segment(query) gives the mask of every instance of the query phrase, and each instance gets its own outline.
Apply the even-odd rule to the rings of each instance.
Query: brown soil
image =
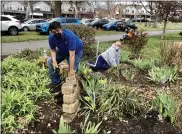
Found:
[[[112,134],[162,134],[160,133],[167,134],[182,134],[179,130],[170,124],[167,120],[163,122],[159,121],[157,117],[157,113],[156,112],[152,112],[147,115],[146,118],[142,117],[142,116],[134,118],[126,118],[121,121],[117,119],[107,120],[103,120],[101,125],[101,129],[100,133],[103,133],[105,129],[105,131],[111,131]],[[48,98],[48,99],[41,100],[36,103],[39,107],[39,108],[38,112],[37,112],[35,121],[31,123],[30,124],[27,129],[21,130],[20,131],[28,134],[29,133],[53,134],[52,129],[58,130],[60,117],[62,113],[61,110],[61,106],[59,101],[57,104],[57,99],[53,99]],[[70,125],[72,130],[76,130],[76,133],[81,134],[81,126],[80,128],[81,123],[84,123],[84,116],[78,116],[81,114],[78,114],[78,115]],[[90,120],[96,123],[100,122],[100,121],[96,114],[92,114]]]

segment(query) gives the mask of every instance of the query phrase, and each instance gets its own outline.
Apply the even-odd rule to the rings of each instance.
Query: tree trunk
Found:
[[[153,28],[156,28],[157,26],[157,16],[155,14],[154,19]]]
[[[61,14],[61,5],[62,5],[61,1],[54,1],[54,14],[55,16],[53,17],[59,17]]]
[[[31,1],[27,1],[26,4],[27,5],[26,10],[26,15],[25,19],[28,20],[29,18],[29,14],[31,13],[30,2]]]
[[[167,19],[165,19],[164,24],[162,37],[161,39],[164,40],[165,38],[165,33],[167,21]]]

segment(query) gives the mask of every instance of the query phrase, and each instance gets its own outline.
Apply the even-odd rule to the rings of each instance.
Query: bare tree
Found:
[[[157,1],[158,5],[157,7],[159,11],[159,14],[162,18],[164,22],[163,31],[162,38],[160,39],[165,39],[165,35],[166,27],[168,20],[172,17],[173,13],[175,13],[177,9],[181,7],[182,6],[181,2],[177,1],[164,1],[166,2],[162,1],[158,1],[158,3]]]
[[[54,17],[57,17],[61,15],[61,13],[62,1],[52,1],[52,8],[54,13]]]
[[[26,14],[25,19],[28,20],[29,19],[29,15],[32,11],[31,10],[30,1],[27,0],[25,1],[24,2],[26,6]]]
[[[146,11],[147,12],[151,15],[153,22],[154,20],[153,27],[157,27],[157,23],[158,15],[159,11],[157,7],[158,7],[158,3],[155,1],[148,1],[148,4],[147,4],[149,8],[149,10],[145,7],[142,1],[140,2]]]

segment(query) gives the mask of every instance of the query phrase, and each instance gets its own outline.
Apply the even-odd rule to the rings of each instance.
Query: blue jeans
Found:
[[[54,73],[54,69],[52,63],[53,62],[51,57],[49,57],[48,60],[48,64],[49,72],[51,80],[51,84],[59,84],[61,81],[60,74],[57,72],[55,71]],[[61,62],[66,59],[69,65],[69,55],[64,55],[62,54],[61,56],[61,54],[57,49],[56,54],[56,60],[58,64]],[[78,67],[82,57],[83,53],[83,51],[80,52],[76,54],[75,55],[75,60],[74,69],[77,73],[78,71]]]
[[[97,58],[96,62],[94,63],[96,64],[93,64],[89,63],[90,68],[94,71],[100,71],[98,70],[102,71],[100,70],[106,70],[110,68],[110,66],[108,64],[100,54]]]

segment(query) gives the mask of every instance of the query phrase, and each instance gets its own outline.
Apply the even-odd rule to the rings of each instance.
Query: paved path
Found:
[[[40,41],[32,41],[22,42],[6,43],[2,43],[2,51],[1,55],[5,55],[15,53],[26,48],[28,48],[32,50],[36,50],[38,48],[46,48],[50,47],[48,45],[48,41],[46,40],[42,40]],[[96,36],[96,41],[99,40],[101,42],[110,41],[114,41],[118,40],[122,37],[121,34],[115,34],[113,35],[106,35]],[[162,33],[162,31],[145,31],[147,32],[149,36],[157,35],[161,35]],[[166,30],[166,33],[177,32],[181,30],[179,30]]]

